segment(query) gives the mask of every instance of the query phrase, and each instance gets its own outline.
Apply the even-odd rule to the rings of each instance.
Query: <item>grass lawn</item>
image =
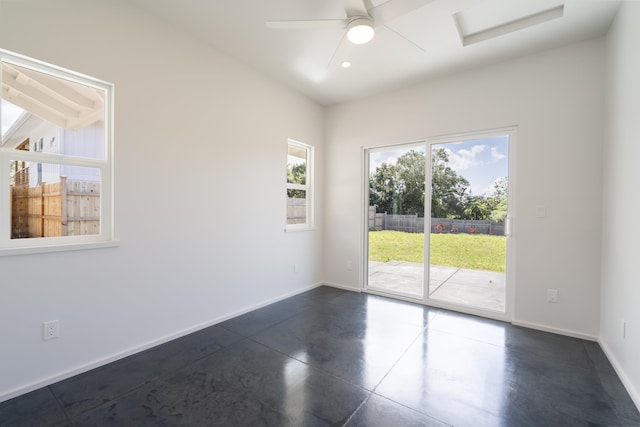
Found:
[[[430,234],[431,242],[431,265],[451,266],[460,268],[501,272],[505,272],[506,246],[506,238],[502,236],[492,236],[477,234],[457,234],[434,233]],[[409,233],[384,230],[386,231],[369,231],[369,260],[387,262],[391,260],[424,263],[424,235],[420,233]]]

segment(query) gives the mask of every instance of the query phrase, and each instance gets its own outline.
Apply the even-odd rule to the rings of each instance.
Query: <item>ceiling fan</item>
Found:
[[[331,28],[346,29],[345,33],[329,64],[329,69],[338,55],[338,51],[346,49],[345,39],[355,45],[365,44],[371,41],[375,34],[375,27],[383,26],[395,19],[434,1],[435,0],[389,0],[374,7],[372,0],[363,0],[364,11],[355,13],[345,9],[347,17],[340,19],[294,20],[278,20],[265,22],[268,28],[277,29],[314,29]],[[422,50],[419,46],[392,30],[395,33]]]

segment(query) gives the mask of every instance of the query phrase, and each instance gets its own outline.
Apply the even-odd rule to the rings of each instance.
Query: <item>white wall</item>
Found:
[[[346,270],[346,260],[362,260],[361,245],[362,147],[418,140],[433,136],[517,125],[515,166],[516,172],[514,232],[516,288],[514,322],[592,338],[599,336],[599,318],[601,191],[601,146],[603,134],[604,74],[604,41],[598,39],[455,75],[379,96],[329,108],[326,116],[325,197],[325,277],[327,281],[344,287],[359,288],[359,272]],[[546,301],[546,288],[559,289],[560,303],[551,304]],[[535,219],[535,205],[546,205],[546,219]]]
[[[322,230],[323,110],[319,105],[154,20],[120,0],[33,0],[26,2],[2,2],[0,17],[0,47],[115,83],[116,90],[115,223],[118,248],[0,258],[0,401],[73,372],[263,303],[303,290],[322,281]],[[317,230],[284,234],[286,210],[285,190],[287,137],[316,146]],[[42,342],[41,322],[54,319],[60,320],[60,339]],[[300,270],[293,274],[294,262]]]
[[[637,44],[640,39],[640,3],[624,2],[607,37],[607,128],[604,149],[603,220],[601,322],[601,343],[636,403],[640,408],[640,311],[640,273],[638,269],[640,232],[638,225],[638,200],[640,177],[638,162],[640,158],[640,61]],[[623,338],[623,322],[626,322],[626,338]]]

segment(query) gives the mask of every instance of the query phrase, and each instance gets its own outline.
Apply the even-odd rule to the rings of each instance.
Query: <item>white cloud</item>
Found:
[[[498,152],[498,148],[494,146],[492,147],[491,148],[491,155],[492,161],[498,161],[503,159],[506,158],[506,155]]]
[[[372,151],[370,155],[370,171],[373,171],[383,163],[388,163],[386,164],[392,165],[396,164],[398,158],[412,150],[424,154],[425,152],[424,147],[410,147],[406,148],[402,148],[392,149],[380,151]]]
[[[475,145],[467,149],[461,149],[454,151],[447,148],[446,150],[449,157],[449,164],[451,168],[457,171],[464,171],[474,166],[479,165],[484,163],[480,157],[489,147],[486,145]]]
[[[506,158],[505,154],[500,153],[498,147],[484,144],[478,144],[467,148],[462,148],[457,150],[445,149],[449,157],[449,164],[451,168],[458,172],[468,170],[476,166],[487,165],[498,162]]]

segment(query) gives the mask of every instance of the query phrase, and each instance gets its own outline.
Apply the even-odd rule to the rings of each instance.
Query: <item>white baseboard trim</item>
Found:
[[[315,284],[298,289],[279,296],[226,315],[221,316],[200,324],[178,331],[111,355],[44,378],[40,380],[23,385],[5,392],[0,393],[0,403],[41,388],[86,372],[143,351],[198,331],[246,313],[266,306],[293,296],[309,291],[323,285],[324,284],[320,282]]]
[[[331,282],[323,282],[322,285],[324,285],[335,288],[356,292],[362,292],[361,288],[344,285],[339,284]]]
[[[543,331],[576,338],[598,342],[598,337],[597,336],[570,330],[563,329],[535,323],[516,320],[509,320],[503,315],[492,316],[481,310],[473,310],[470,312],[464,310],[464,313],[486,317],[501,321],[505,321],[517,326]],[[362,289],[354,287],[331,282],[324,282],[321,284],[331,287],[357,292],[365,292]],[[455,309],[450,307],[450,305],[440,305],[437,302],[431,306],[452,311],[456,311]],[[393,298],[399,299],[411,302],[417,302],[413,299],[409,298],[404,298],[394,295]],[[369,291],[374,294],[384,296],[392,296],[383,292]]]
[[[632,400],[640,412],[640,390],[637,389],[627,375],[621,365],[616,358],[612,351],[605,342],[600,339],[597,341],[620,379],[623,385],[629,394]]]
[[[519,326],[542,331],[586,340],[591,341],[598,341],[598,337],[591,335],[569,330],[528,322],[513,320],[511,323],[516,326]]]

